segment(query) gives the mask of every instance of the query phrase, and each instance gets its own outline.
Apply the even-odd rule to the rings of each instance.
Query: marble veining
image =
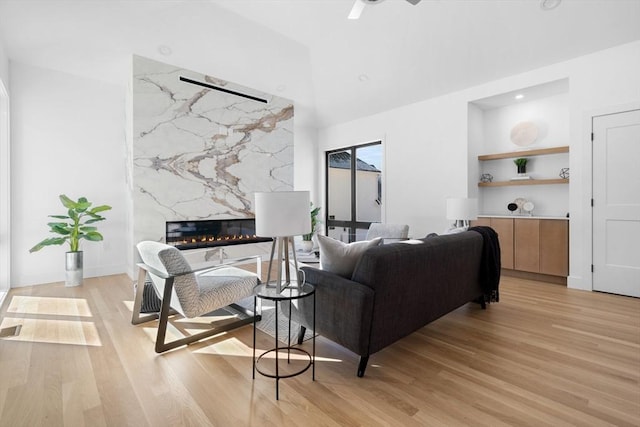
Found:
[[[135,56],[133,60],[132,104],[133,114],[133,142],[132,155],[134,230],[134,242],[145,239],[164,240],[165,221],[177,220],[252,217],[253,192],[291,190],[293,186],[293,106],[291,101],[259,92],[209,76]],[[264,103],[178,80],[181,76],[269,100]]]

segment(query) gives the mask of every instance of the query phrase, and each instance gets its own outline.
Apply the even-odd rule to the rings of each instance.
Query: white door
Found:
[[[593,289],[617,294],[640,297],[640,109],[631,111],[595,117],[593,119],[593,270]]]

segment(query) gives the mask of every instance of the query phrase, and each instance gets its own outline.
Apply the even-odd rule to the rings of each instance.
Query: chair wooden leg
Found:
[[[297,338],[297,342],[299,345],[303,343],[305,334],[306,333],[306,329],[305,327],[301,325],[299,330]]]
[[[143,268],[139,268],[138,280],[137,280],[131,324],[136,325],[157,319],[160,316],[156,313],[153,313],[142,316],[140,312],[142,305],[142,299],[147,271]]]
[[[253,317],[246,318],[242,318],[234,322],[227,323],[223,326],[217,327],[213,324],[212,328],[202,332],[169,342],[165,342],[168,319],[164,322],[161,317],[160,323],[158,329],[158,336],[156,340],[155,350],[158,354],[181,346],[190,344],[215,335],[235,329],[239,327],[253,322]]]

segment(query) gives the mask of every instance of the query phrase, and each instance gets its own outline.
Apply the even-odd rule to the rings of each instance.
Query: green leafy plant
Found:
[[[526,158],[518,158],[514,160],[514,163],[519,167],[521,167],[526,166],[528,159]]]
[[[80,197],[76,202],[64,195],[59,196],[64,207],[68,209],[67,215],[49,215],[49,217],[65,221],[51,222],[47,224],[50,228],[50,232],[61,236],[44,239],[29,250],[31,252],[36,252],[46,246],[57,245],[61,245],[68,241],[71,252],[79,252],[80,240],[85,239],[91,241],[103,241],[103,236],[97,231],[97,227],[89,225],[106,219],[98,213],[110,210],[112,206],[102,205],[91,208],[92,204],[84,197]]]
[[[313,206],[313,202],[310,203],[311,211],[310,209],[311,223],[311,233],[303,235],[303,240],[306,241],[311,241],[313,236],[317,230],[317,226],[320,224],[318,217],[321,208],[319,207],[314,208]]]

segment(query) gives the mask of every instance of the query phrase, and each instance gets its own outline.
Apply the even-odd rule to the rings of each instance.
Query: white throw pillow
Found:
[[[322,270],[328,271],[346,278],[351,278],[356,265],[362,255],[368,248],[379,245],[383,239],[379,238],[366,241],[353,242],[348,244],[323,235],[318,235],[318,240],[320,252],[320,266]]]

